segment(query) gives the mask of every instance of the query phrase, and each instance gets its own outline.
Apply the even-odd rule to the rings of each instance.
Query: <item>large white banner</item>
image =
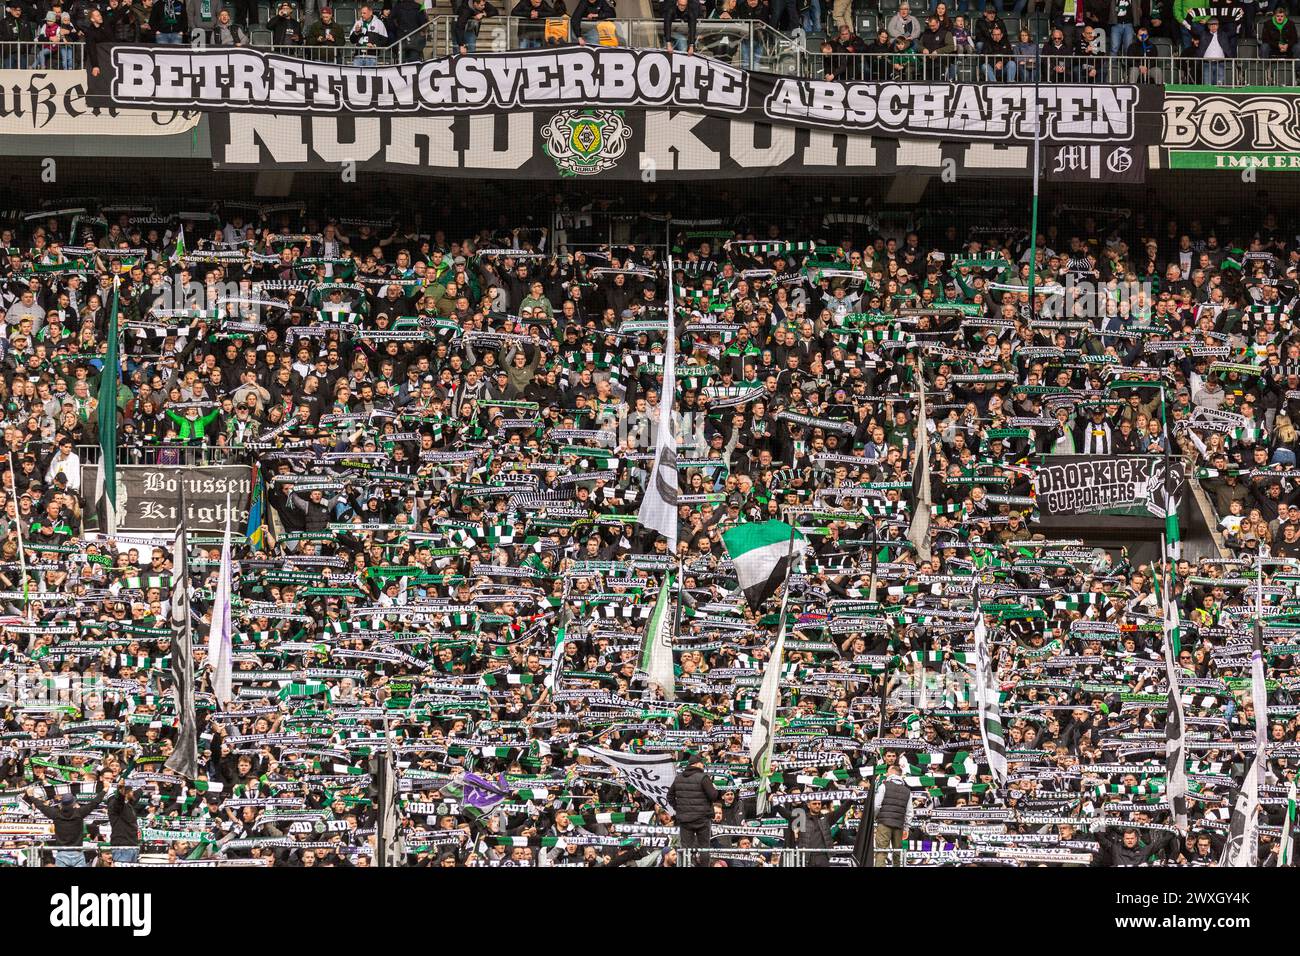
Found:
[[[165,109],[125,109],[92,107],[85,101],[87,78],[85,70],[52,70],[48,71],[0,70],[0,135],[71,135],[154,136],[186,132],[198,125],[200,113]]]

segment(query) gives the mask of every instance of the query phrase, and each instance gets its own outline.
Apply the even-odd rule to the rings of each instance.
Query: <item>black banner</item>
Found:
[[[188,525],[191,530],[222,532],[225,526],[227,494],[231,505],[233,533],[242,534],[246,531],[252,490],[251,469],[247,466],[203,466],[119,465],[116,470],[118,491],[118,528],[123,531],[175,531],[179,523],[181,487],[183,481]],[[98,465],[83,465],[83,487],[96,488]]]
[[[99,73],[90,77],[90,102],[103,106],[313,115],[438,116],[511,113],[534,110],[681,110],[719,117],[903,139],[1030,144],[1038,131],[1044,144],[1124,143],[1139,147],[1155,139],[1140,118],[1158,116],[1159,89],[1148,85],[887,83],[824,81],[746,71],[707,57],[654,49],[586,47],[466,55],[384,66],[324,64],[248,49],[117,45],[97,48]]]
[[[426,117],[313,116],[241,113],[209,113],[213,166],[219,169],[337,170],[348,162],[363,170],[443,176],[502,176],[534,179],[605,178],[647,181],[765,175],[831,176],[908,171],[991,177],[1024,177],[1032,159],[1032,147],[1020,144],[901,140],[715,117],[681,111],[586,109],[470,116]]]
[[[1173,508],[1177,509],[1181,501],[1185,478],[1182,459],[1170,458],[1170,466],[1173,470],[1168,493],[1165,488],[1165,459],[1161,456],[1122,456],[1060,455],[1049,457],[1036,469],[1034,479],[1035,501],[1040,512],[1044,517],[1089,514],[1165,517],[1167,504],[1171,495]]]
[[[1098,144],[1077,143],[1052,146],[1045,150],[1043,172],[1048,180],[1075,182],[1114,182],[1141,183],[1145,180],[1146,156],[1138,147],[1125,144]]]

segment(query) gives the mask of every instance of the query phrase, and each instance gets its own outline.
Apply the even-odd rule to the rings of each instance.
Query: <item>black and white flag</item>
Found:
[[[597,759],[621,773],[625,780],[639,793],[651,799],[658,805],[666,809],[671,809],[667,799],[669,789],[676,777],[676,768],[672,758],[664,754],[640,754],[615,751],[593,746],[581,747],[579,752]]]
[[[1168,712],[1166,722],[1166,750],[1167,796],[1175,824],[1181,830],[1186,830],[1188,823],[1187,797],[1188,783],[1186,772],[1184,739],[1185,725],[1176,660],[1176,649],[1180,642],[1180,624],[1177,604],[1167,587],[1164,594],[1165,606],[1165,628],[1164,651],[1168,688]]]
[[[182,505],[180,522],[172,548],[173,568],[173,580],[171,592],[171,623],[174,630],[171,666],[175,691],[175,705],[179,721],[178,733],[174,750],[167,760],[165,767],[192,781],[198,774],[197,735],[195,718],[194,683],[187,526]]]
[[[1005,786],[1007,775],[1007,761],[1004,735],[994,669],[988,643],[984,616],[980,603],[979,589],[976,585],[974,596],[977,617],[974,632],[976,663],[975,671],[979,712],[980,732],[991,774],[997,787]]]

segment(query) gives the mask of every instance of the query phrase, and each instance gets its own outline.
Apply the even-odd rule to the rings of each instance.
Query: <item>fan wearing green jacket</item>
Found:
[[[201,442],[209,428],[220,414],[220,407],[215,408],[207,414],[200,417],[198,408],[191,407],[186,409],[184,415],[177,414],[174,410],[168,409],[166,414],[176,427],[180,441],[185,442]]]

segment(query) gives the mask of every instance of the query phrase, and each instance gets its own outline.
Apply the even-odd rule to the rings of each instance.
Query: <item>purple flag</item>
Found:
[[[462,777],[463,802],[467,807],[481,813],[489,812],[511,794],[504,774],[500,774],[496,783],[476,774],[468,772]]]

